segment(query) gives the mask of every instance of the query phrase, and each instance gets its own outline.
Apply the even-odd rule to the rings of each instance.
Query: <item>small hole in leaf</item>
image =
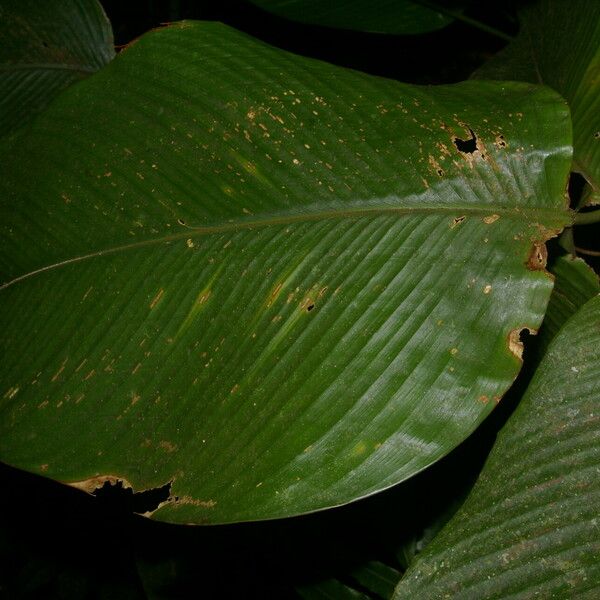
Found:
[[[520,331],[519,336],[519,340],[523,348],[523,355],[526,356],[528,351],[529,346],[533,340],[531,338],[536,334],[527,328],[525,328]]]
[[[527,328],[523,328],[520,332],[519,334],[519,338],[521,343],[525,344],[530,337],[532,336],[532,332]]]
[[[307,305],[306,309],[308,312],[312,311],[315,307],[314,303],[310,303],[312,304]]]
[[[467,153],[474,153],[477,148],[477,138],[474,132],[469,127],[469,131],[471,135],[471,139],[464,140],[457,137],[454,138],[453,141],[455,145],[460,152]]]

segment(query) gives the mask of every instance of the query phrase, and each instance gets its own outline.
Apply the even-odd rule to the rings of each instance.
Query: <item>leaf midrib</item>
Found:
[[[253,220],[245,219],[214,225],[201,226],[181,225],[187,229],[179,233],[139,241],[103,249],[57,262],[28,272],[0,285],[0,291],[19,282],[41,273],[86,260],[126,251],[194,237],[230,232],[313,221],[321,221],[331,219],[356,218],[389,214],[401,216],[417,214],[430,215],[443,214],[460,216],[495,215],[513,218],[528,215],[533,224],[536,216],[550,218],[554,221],[553,225],[558,225],[559,219],[565,227],[569,222],[570,212],[565,209],[533,207],[506,207],[473,205],[466,207],[454,206],[418,207],[376,207],[301,213],[267,217]]]

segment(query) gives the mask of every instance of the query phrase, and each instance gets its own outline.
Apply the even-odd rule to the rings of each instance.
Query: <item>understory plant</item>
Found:
[[[0,5],[0,461],[51,486],[49,479],[98,496],[110,489],[127,490],[144,519],[164,523],[160,529],[137,518],[128,562],[136,577],[92,592],[88,576],[65,570],[74,592],[58,592],[51,572],[26,585],[20,567],[0,582],[4,590],[52,589],[57,597],[113,596],[171,598],[199,592],[212,597],[405,598],[595,597],[600,589],[600,407],[600,287],[596,273],[584,259],[599,254],[577,240],[594,240],[600,210],[600,4],[591,0],[543,0],[522,8],[515,38],[471,17],[466,2],[339,2],[252,0],[252,4],[294,24],[418,37],[460,23],[503,38],[507,45],[460,84],[418,85],[372,75],[287,51],[216,21],[180,20],[149,31],[116,52],[110,23],[97,0],[4,0]],[[0,542],[7,556],[19,530],[9,526]],[[167,548],[156,542],[157,532],[175,542]]]

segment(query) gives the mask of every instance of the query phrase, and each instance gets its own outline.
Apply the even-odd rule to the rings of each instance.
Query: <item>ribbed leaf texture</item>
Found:
[[[520,370],[519,330],[539,328],[553,283],[545,272],[544,241],[571,221],[563,196],[571,160],[569,115],[563,101],[550,90],[527,84],[473,82],[433,89],[404,85],[283,53],[219,24],[184,22],[143,36],[100,72],[68,90],[3,150],[0,160],[0,274],[0,326],[3,362],[0,384],[0,459],[88,490],[118,478],[138,490],[171,484],[171,498],[151,516],[175,522],[226,522],[289,516],[342,504],[392,486],[430,465],[462,441],[492,409]]]
[[[597,0],[541,0],[524,8],[520,14],[521,30],[516,40],[477,71],[476,77],[484,79],[519,80],[546,84],[558,91],[566,98],[572,111],[574,144],[574,170],[582,173],[593,188],[587,201],[597,202],[600,192],[600,5]]]
[[[476,486],[463,506],[401,580],[394,597],[398,599],[417,597],[430,598],[595,598],[600,590],[600,540],[597,529],[600,512],[600,420],[598,412],[600,397],[600,361],[597,354],[600,343],[600,296],[595,296],[567,321],[551,344],[520,405],[502,431]]]
[[[0,4],[0,137],[20,127],[35,115],[40,112],[66,87],[86,77],[104,66],[114,57],[113,38],[111,27],[99,3],[95,0],[3,0]]]
[[[549,343],[568,319],[585,303],[600,292],[600,282],[598,276],[590,266],[582,259],[566,255],[558,258],[551,267],[551,272],[555,278],[555,287],[552,293],[540,333],[540,337],[537,344],[542,352],[546,351]]]

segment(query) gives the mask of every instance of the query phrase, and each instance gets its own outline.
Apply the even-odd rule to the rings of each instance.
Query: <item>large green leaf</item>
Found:
[[[397,587],[395,597],[468,598],[595,597],[600,587],[600,544],[597,527],[600,510],[600,478],[597,471],[600,458],[600,421],[598,417],[600,366],[600,296],[594,296],[568,321],[551,344],[519,407],[502,431],[477,484],[462,508],[427,548]]]
[[[555,278],[555,283],[543,323],[538,336],[530,341],[527,351],[527,370],[531,369],[532,362],[538,364],[537,356],[542,357],[546,352],[551,341],[568,319],[574,314],[589,300],[600,293],[600,286],[597,275],[593,271],[583,260],[565,255],[554,260],[549,269]],[[386,549],[388,540],[392,538],[396,540],[396,553],[404,570],[418,557],[420,552],[432,541],[464,501],[465,497],[455,493],[450,499],[446,498],[445,510],[429,515],[425,521],[426,525],[419,536],[411,540],[400,525],[406,518],[406,514],[414,514],[414,510],[397,501],[391,503],[396,510],[389,511],[385,518],[388,522],[388,535],[381,540],[382,547]],[[380,565],[364,558],[359,551],[357,542],[356,554],[359,567],[355,564],[342,573],[334,571],[317,583],[302,588],[299,592],[307,598],[311,594],[330,589],[333,574],[345,582],[350,581],[364,570],[367,574],[372,571],[371,566],[377,565],[377,571],[391,569],[385,565]],[[457,483],[456,463],[442,462],[435,467],[448,475],[444,478],[435,476],[427,487],[423,486],[417,489],[418,496],[430,498],[433,489],[447,490]],[[457,460],[462,462],[462,475],[472,467],[466,465],[465,458],[475,451],[487,453],[485,444],[462,445],[462,457],[455,455]],[[372,590],[371,579],[361,580],[362,589]],[[390,582],[394,577],[393,570],[389,570],[390,576],[386,579]],[[394,593],[384,594],[378,588],[382,597],[391,597]],[[497,430],[493,425],[491,434],[495,438]],[[411,490],[404,493],[409,497],[416,492]],[[394,588],[400,578],[399,573],[394,580]],[[428,509],[419,510],[421,518]],[[377,512],[380,519],[382,514],[381,506]],[[512,391],[516,391],[521,386],[513,386]],[[347,541],[342,541],[344,548],[348,547]],[[495,414],[488,424],[495,420]],[[520,375],[528,376],[526,371]],[[434,468],[428,473],[433,475]],[[536,356],[532,357],[534,351]]]
[[[111,27],[99,3],[95,0],[3,0],[0,4],[0,136],[20,127],[34,115],[43,110],[60,91],[69,85],[88,76],[102,67],[114,57],[113,39]]]
[[[539,327],[553,285],[544,270],[543,240],[571,221],[563,197],[571,156],[569,118],[564,102],[552,91],[527,84],[471,82],[434,89],[403,85],[280,52],[219,24],[185,22],[144,36],[96,75],[66,91],[6,148],[0,159],[1,253],[0,325],[3,360],[1,379],[0,458],[7,463],[89,489],[120,477],[138,490],[172,483],[172,497],[152,517],[177,522],[223,522],[286,516],[341,504],[386,488],[425,468],[463,440],[492,409],[520,369],[518,330]]]
[[[449,14],[461,8],[465,3],[454,0],[442,0],[436,3],[420,2],[416,0],[352,0],[348,1],[332,0],[325,2],[321,0],[249,0],[254,4],[281,17],[304,23],[351,30],[393,34],[418,34],[436,30],[444,27],[453,21],[453,17]]]
[[[521,13],[521,30],[516,40],[482,67],[475,75],[480,78],[513,79],[547,84],[562,94],[568,101],[572,112],[574,145],[574,170],[581,172],[592,186],[590,201],[600,193],[600,3],[596,0],[541,0],[524,8]]]

